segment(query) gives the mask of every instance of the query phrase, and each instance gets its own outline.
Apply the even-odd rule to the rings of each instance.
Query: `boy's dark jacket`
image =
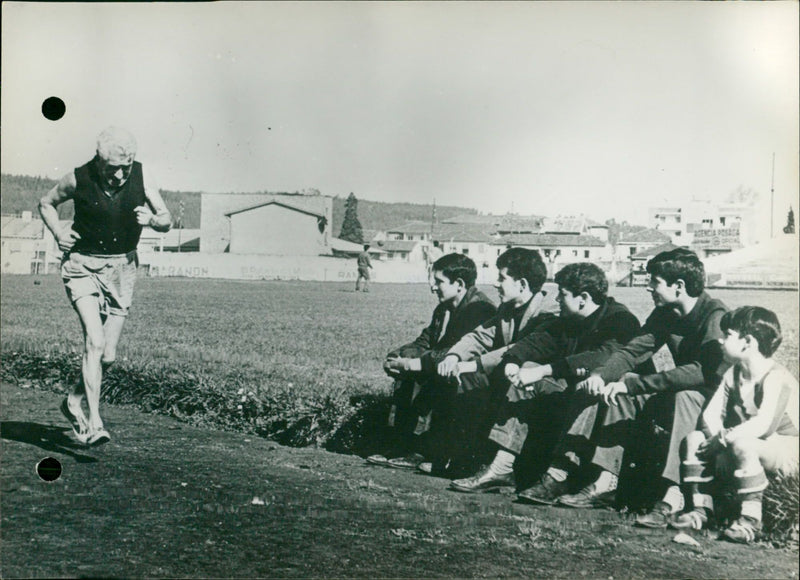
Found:
[[[652,355],[666,343],[671,353],[676,368],[653,374],[623,379],[631,395],[664,392],[675,392],[683,390],[697,390],[710,397],[719,384],[730,363],[726,362],[718,339],[722,337],[720,321],[727,308],[721,301],[711,298],[706,292],[702,292],[692,310],[682,317],[669,306],[657,307],[650,315],[637,336],[613,354],[597,372],[606,383],[620,380],[628,372],[633,370],[637,363]]]
[[[534,332],[542,330],[555,321],[559,308],[556,299],[558,288],[556,284],[546,283],[529,301],[524,307],[517,307],[511,302],[502,303],[497,310],[497,314],[461,338],[450,350],[447,354],[456,356],[462,361],[476,360],[480,371],[490,374],[498,367],[505,353],[513,343]]]
[[[434,309],[431,322],[414,341],[391,351],[387,356],[393,357],[422,358],[422,372],[434,373],[436,365],[443,359],[448,350],[466,334],[493,316],[497,310],[494,303],[482,292],[473,286],[467,290],[466,294],[455,308],[449,303],[441,303]]]
[[[526,336],[509,349],[504,358],[504,362],[520,364],[527,361],[551,365],[553,369],[553,377],[571,380],[577,379],[577,369],[586,369],[590,371],[604,363],[612,353],[633,338],[640,329],[640,324],[636,316],[630,312],[626,306],[615,301],[612,297],[608,297],[588,318],[576,319],[559,317],[558,321],[543,330]],[[653,370],[650,365],[649,372]]]

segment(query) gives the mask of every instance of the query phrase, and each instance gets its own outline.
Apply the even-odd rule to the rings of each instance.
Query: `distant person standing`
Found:
[[[363,251],[359,254],[357,258],[358,276],[356,284],[356,292],[360,291],[367,292],[369,291],[368,285],[369,287],[370,274],[369,270],[373,268],[371,262],[368,251],[371,246],[368,244],[363,244]],[[364,282],[362,287],[361,283],[362,278]]]
[[[443,252],[440,246],[439,241],[433,241],[433,245],[429,247],[426,256],[427,260],[427,272],[429,281],[432,281],[432,269],[433,265],[438,259],[442,257]]]
[[[110,126],[99,135],[95,158],[64,176],[40,201],[39,210],[46,225],[53,235],[63,253],[61,272],[67,294],[80,319],[85,345],[82,361],[82,379],[62,403],[60,410],[69,421],[78,440],[89,445],[98,445],[111,440],[98,411],[103,373],[115,360],[118,341],[131,304],[138,262],[136,251],[143,226],[149,226],[162,233],[171,228],[171,217],[157,187],[144,176],[142,165],[135,161],[136,141],[128,131]],[[61,228],[57,207],[69,199],[74,200],[74,220],[71,228]],[[82,403],[84,396],[88,406],[88,419],[84,413]]]

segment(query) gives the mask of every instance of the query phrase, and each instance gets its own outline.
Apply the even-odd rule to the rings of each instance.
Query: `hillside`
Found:
[[[57,183],[50,178],[0,174],[0,214],[15,214],[24,211],[36,211],[38,200]],[[433,207],[427,204],[387,203],[358,199],[358,216],[364,230],[382,230],[402,224],[410,220],[421,220],[426,221],[431,219]],[[200,228],[201,198],[200,192],[190,192],[162,190],[165,202],[176,220],[182,215],[183,228]],[[345,197],[333,197],[333,235],[338,237],[344,215]],[[449,206],[437,206],[436,211],[439,220],[457,215],[478,213],[475,209]],[[66,203],[58,209],[62,219],[71,219],[73,212],[72,203]],[[181,202],[184,206],[181,213]]]

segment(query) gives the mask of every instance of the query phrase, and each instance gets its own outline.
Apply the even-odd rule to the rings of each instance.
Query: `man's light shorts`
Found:
[[[131,305],[137,270],[138,258],[135,251],[126,254],[106,256],[87,255],[78,253],[67,254],[61,264],[61,273],[67,294],[73,305],[80,299],[87,296],[97,296],[102,315],[126,316]]]

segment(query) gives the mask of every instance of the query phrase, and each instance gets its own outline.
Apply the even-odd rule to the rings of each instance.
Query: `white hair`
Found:
[[[98,136],[97,143],[97,154],[107,163],[111,165],[130,165],[135,158],[137,147],[136,141],[133,135],[127,130],[117,127],[112,126],[107,128]]]

